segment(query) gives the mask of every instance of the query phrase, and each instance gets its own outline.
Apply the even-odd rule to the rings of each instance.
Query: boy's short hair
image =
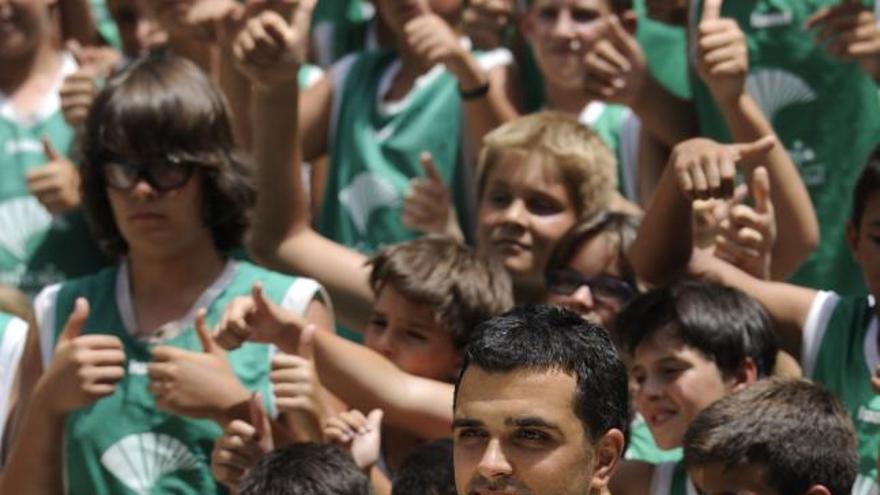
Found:
[[[351,456],[334,445],[314,443],[298,443],[287,447],[275,450],[261,458],[259,462],[249,470],[239,485],[239,495],[373,495],[369,479],[356,465]]]
[[[743,465],[754,465],[764,468],[766,483],[780,494],[804,494],[811,486],[821,485],[830,490],[833,495],[849,495],[857,475],[859,463],[856,438],[849,415],[832,393],[818,385],[803,379],[770,378],[758,382],[751,386],[717,401],[699,413],[691,423],[684,439],[684,463],[687,469],[714,464],[730,468]]]
[[[81,168],[84,210],[100,246],[112,257],[125,255],[128,248],[118,229],[108,200],[103,168],[108,161],[153,160],[175,160],[197,163],[204,176],[202,212],[205,224],[210,230],[216,247],[223,253],[239,246],[248,224],[246,211],[255,203],[256,189],[247,168],[237,154],[227,105],[223,96],[209,78],[193,62],[168,54],[152,54],[136,60],[110,79],[95,99],[87,121],[83,144],[84,159]]]
[[[392,486],[392,495],[456,495],[456,490],[453,466],[453,447],[452,440],[447,438],[434,441],[417,449],[405,459],[395,474]]]
[[[652,290],[632,300],[616,318],[616,333],[623,348],[632,356],[641,343],[662,331],[668,331],[685,344],[698,350],[714,362],[725,377],[737,372],[747,357],[755,362],[759,378],[770,375],[774,367],[778,348],[777,340],[771,323],[765,309],[748,295],[736,289],[705,281],[688,280],[666,287]]]
[[[871,151],[864,168],[860,174],[853,191],[853,200],[851,220],[854,227],[858,230],[868,201],[873,193],[880,190],[880,144]]]
[[[477,171],[477,193],[479,199],[484,196],[488,178],[494,168],[504,156],[519,155],[523,158],[536,154],[542,158],[542,166],[553,172],[566,188],[574,206],[577,218],[586,219],[607,208],[617,187],[617,167],[614,155],[597,134],[570,116],[557,112],[541,112],[518,118],[501,126],[485,136]]]
[[[379,251],[371,260],[370,286],[377,295],[388,283],[409,301],[430,306],[440,319],[451,331],[454,345],[460,349],[467,344],[474,328],[483,321],[502,313],[513,306],[512,284],[508,273],[498,261],[479,254],[455,239],[443,236],[431,235],[418,239],[389,246]]]
[[[629,424],[629,395],[626,369],[607,333],[603,328],[586,321],[576,313],[560,307],[548,305],[523,305],[483,323],[477,330],[477,335],[465,351],[461,370],[455,388],[455,401],[463,377],[469,367],[474,366],[488,373],[508,373],[516,370],[543,371],[556,371],[572,375],[576,380],[576,388],[572,402],[574,412],[581,422],[590,444],[612,429],[619,429],[628,440]]]
[[[585,243],[603,234],[608,233],[615,237],[617,242],[618,262],[622,270],[622,278],[633,286],[637,287],[635,270],[628,261],[627,252],[637,236],[641,218],[631,214],[606,210],[602,210],[595,215],[578,223],[567,232],[556,244],[547,265],[547,271],[553,270],[564,269]]]

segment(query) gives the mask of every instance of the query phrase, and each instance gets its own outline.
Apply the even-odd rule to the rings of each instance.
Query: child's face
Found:
[[[876,297],[880,296],[880,191],[876,191],[868,198],[858,231],[850,227],[848,233],[849,240],[855,260],[861,265],[863,276],[870,293]]]
[[[700,494],[711,495],[778,495],[776,490],[767,485],[767,477],[763,466],[750,464],[729,467],[719,464],[708,464],[710,465],[696,467],[689,470],[688,474]]]
[[[523,20],[523,31],[531,46],[537,63],[545,80],[566,88],[578,89],[582,86],[584,77],[584,56],[604,34],[605,18],[612,13],[608,0],[533,0]]]
[[[704,408],[731,392],[734,384],[732,379],[725,379],[714,362],[698,350],[685,344],[668,330],[659,331],[639,344],[634,351],[631,372],[635,395],[635,406],[648,425],[658,446],[663,449],[679,447],[686,431],[693,418]]]
[[[370,321],[365,333],[365,346],[383,355],[405,372],[419,376],[448,382],[453,379],[459,367],[460,353],[455,348],[450,330],[437,320],[435,312],[429,305],[414,303],[406,298],[390,284],[386,284],[378,293]]]
[[[43,37],[50,35],[49,5],[55,2],[48,0],[0,0],[0,59],[18,58],[34,50]]]
[[[565,232],[573,226],[576,220],[575,208],[567,189],[553,171],[543,164],[544,158],[536,154],[528,155],[524,160],[520,154],[509,153],[500,157],[486,178],[479,209],[478,245],[481,252],[500,260],[511,274],[515,285],[521,286],[543,287],[543,274],[552,249]]]

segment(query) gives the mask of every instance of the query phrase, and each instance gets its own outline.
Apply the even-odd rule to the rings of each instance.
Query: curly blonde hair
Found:
[[[557,112],[541,112],[516,119],[494,130],[485,137],[477,168],[477,188],[478,198],[483,198],[488,177],[502,156],[508,157],[512,154],[520,154],[523,158],[537,154],[541,159],[542,166],[552,169],[566,188],[575,208],[578,219],[583,220],[609,207],[617,186],[617,164],[613,154],[596,133],[570,116]]]

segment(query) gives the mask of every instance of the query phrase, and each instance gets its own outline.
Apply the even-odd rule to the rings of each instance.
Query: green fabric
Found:
[[[629,108],[621,105],[607,104],[598,101],[590,103],[580,117],[579,121],[594,130],[614,154],[616,159],[618,172],[618,190],[626,197],[627,186],[624,171],[626,167],[621,138],[622,129],[627,120],[633,115]],[[599,107],[599,111],[592,110]]]
[[[373,254],[379,247],[416,238],[419,234],[405,228],[401,221],[403,201],[411,179],[424,175],[419,159],[423,151],[430,152],[444,182],[451,186],[457,207],[461,211],[465,192],[455,185],[461,184],[460,145],[462,111],[455,78],[448,72],[430,73],[410,91],[401,110],[383,113],[377,106],[380,80],[390,65],[398,59],[392,52],[367,52],[357,56],[337,94],[342,98],[330,149],[331,163],[318,224],[320,232],[331,239],[366,254]]]
[[[53,218],[28,191],[26,181],[27,172],[45,164],[47,160],[40,139],[46,136],[58,152],[70,156],[74,132],[64,121],[59,110],[43,120],[32,124],[17,122],[7,115],[0,115],[0,283],[17,287],[29,295],[34,295],[44,286],[95,271],[106,263],[92,240],[83,215],[79,211]]]
[[[865,292],[861,271],[852,259],[844,240],[845,227],[850,215],[849,199],[856,179],[880,132],[880,103],[875,82],[854,63],[845,63],[832,58],[803,29],[804,21],[819,8],[838,4],[840,0],[742,0],[724,2],[722,16],[736,19],[745,33],[749,51],[750,71],[747,87],[765,112],[801,173],[817,212],[821,233],[820,246],[790,281],[799,285],[828,289],[847,294],[860,294]],[[730,136],[706,86],[696,77],[693,82],[694,99],[703,135],[729,142]],[[692,22],[698,21],[702,2],[698,3]]]
[[[669,491],[669,495],[688,495],[687,485],[688,483],[688,479],[686,471],[682,462],[678,462],[675,467],[671,486]]]
[[[654,21],[647,16],[644,0],[636,0],[634,4],[637,17],[637,30],[636,37],[646,56],[650,73],[663,87],[680,98],[690,99],[691,92],[687,61],[687,33],[683,27],[673,26]]]
[[[320,0],[317,5],[312,20],[312,28],[321,24],[328,25],[332,31],[330,39],[324,41],[332,44],[331,50],[333,62],[350,53],[358,52],[365,49],[365,41],[369,25],[373,18],[370,14],[375,10],[365,5],[365,0]]]
[[[106,0],[90,0],[93,17],[100,35],[107,43],[117,49],[121,50],[121,39],[116,25],[110,13],[106,4]]]
[[[625,456],[627,460],[639,461],[654,464],[659,464],[671,462],[679,462],[682,458],[682,449],[678,448],[669,450],[663,450],[658,447],[655,442],[648,426],[641,417],[637,417],[631,424],[630,431],[630,438],[628,447]]]
[[[860,460],[858,485],[865,483],[865,479],[877,480],[877,458],[880,445],[880,396],[871,389],[870,380],[873,372],[865,358],[866,339],[869,323],[875,315],[867,297],[842,297],[836,306],[821,342],[811,378],[826,387],[838,397],[849,412],[854,423],[858,439]],[[867,345],[878,345],[875,341]]]
[[[57,297],[55,339],[59,335],[77,297],[86,297],[90,303],[90,314],[82,334],[104,333],[118,336],[123,342],[127,359],[127,372],[113,394],[68,415],[65,428],[65,471],[70,494],[135,494],[158,493],[192,494],[225,493],[210,473],[210,457],[214,440],[221,435],[221,428],[209,420],[198,420],[170,414],[157,409],[153,396],[147,389],[149,381],[144,369],[152,354],[147,343],[136,340],[126,332],[115,299],[117,267],[110,267],[90,276],[63,284]],[[238,261],[233,279],[209,305],[207,319],[209,326],[216,323],[225,307],[234,297],[250,293],[253,283],[260,280],[267,296],[279,303],[295,279]],[[270,346],[263,344],[247,343],[229,354],[229,362],[240,381],[250,390],[259,390],[265,399],[271,398],[270,369]],[[193,326],[163,344],[190,350],[202,350]]]

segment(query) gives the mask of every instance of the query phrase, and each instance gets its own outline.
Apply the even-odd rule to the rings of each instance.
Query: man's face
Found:
[[[459,386],[454,414],[454,466],[458,495],[501,493],[513,494],[584,495],[603,485],[604,478],[593,473],[597,471],[596,448],[589,441],[582,422],[574,412],[573,399],[576,388],[576,378],[563,372],[520,370],[503,373],[488,373],[475,366],[469,366]]]
[[[688,473],[699,493],[706,495],[778,495],[777,491],[769,486],[766,481],[765,470],[761,465],[749,464],[729,467],[721,464],[710,464],[689,469]]]

